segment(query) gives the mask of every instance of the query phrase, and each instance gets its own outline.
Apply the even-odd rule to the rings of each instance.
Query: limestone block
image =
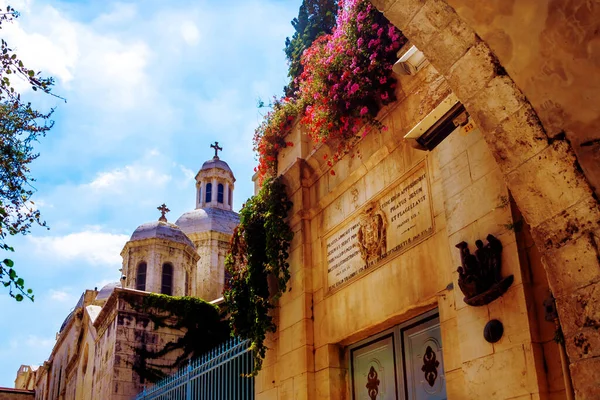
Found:
[[[312,346],[314,344],[313,337],[313,324],[311,319],[305,319],[295,324],[290,328],[292,332],[292,348],[296,349],[300,347],[308,345]]]
[[[592,358],[571,363],[570,366],[571,374],[576,397],[577,400],[594,400],[600,398],[600,383],[597,378],[598,371],[600,370],[600,358]]]
[[[278,388],[279,388],[278,395],[278,400],[293,400],[294,398],[294,389],[293,378],[289,378],[282,382],[281,383]]]
[[[383,162],[384,165],[383,170],[383,180],[386,186],[390,184],[402,176],[407,171],[406,166],[404,155],[404,151],[405,145],[403,145],[395,148],[388,156]],[[379,180],[381,177],[379,175]]]
[[[495,77],[497,72],[494,63],[495,59],[488,46],[482,42],[477,42],[450,68],[446,77],[453,91],[463,102],[467,101],[476,94],[484,89],[488,83]],[[467,107],[468,112],[471,109]]]
[[[315,373],[315,399],[322,400],[342,400],[346,399],[346,380],[347,372],[345,369],[335,368],[326,368]]]
[[[455,130],[438,145],[434,150],[433,156],[437,156],[440,169],[443,171],[446,165],[455,159],[468,148],[479,141],[482,137],[481,131],[478,129],[473,129],[467,132],[463,127]]]
[[[301,374],[307,372],[314,372],[314,361],[313,346],[304,346],[290,352],[280,357],[277,365],[278,367],[279,379],[284,380]]]
[[[542,347],[544,355],[544,361],[547,368],[547,373],[548,391],[553,392],[564,391],[564,381],[562,371],[562,367],[559,350],[559,344],[552,340],[542,344]]]
[[[403,31],[405,30],[406,26],[420,9],[422,8],[425,3],[425,0],[413,0],[409,1],[397,1],[387,7],[387,11],[385,13],[386,18],[399,29]]]
[[[590,196],[577,203],[564,211],[539,225],[532,228],[532,234],[538,247],[544,251],[553,248],[557,248],[584,235],[589,235],[589,232],[593,232],[600,229],[600,206],[596,200]]]
[[[531,337],[527,305],[525,297],[524,288],[522,284],[513,284],[505,294],[488,305],[489,311],[489,318],[501,321],[504,327],[504,333],[501,339],[493,345],[495,353],[511,347],[531,342]]]
[[[257,392],[256,395],[256,399],[259,400],[278,400],[278,388],[274,388],[263,392]]]
[[[457,318],[452,318],[441,322],[442,343],[444,366],[444,371],[447,372],[461,368],[462,363],[462,359],[459,342],[459,336],[460,336],[457,325]]]
[[[342,367],[343,359],[343,351],[338,345],[327,344],[320,347],[315,350],[315,370],[319,371],[325,368],[338,368]]]
[[[457,314],[455,303],[453,290],[446,290],[438,295],[438,306],[440,317],[440,321],[443,322],[451,319],[456,318]]]
[[[534,111],[530,105],[524,105],[506,119],[500,122],[487,136],[487,143],[497,163],[507,173],[513,170],[517,167],[543,150],[548,146],[546,135]]]
[[[472,179],[475,181],[498,167],[486,141],[482,139],[467,149],[470,170]]]
[[[567,142],[557,141],[540,153],[523,164],[508,175],[507,180],[516,201],[526,220],[531,226],[535,226],[570,207],[579,201],[592,195],[590,189],[583,175],[572,167],[576,161],[575,157]]]
[[[293,345],[292,340],[292,329],[293,328],[289,327],[285,329],[278,328],[279,335],[278,340],[278,355],[281,356],[288,353],[292,350]]]
[[[484,340],[483,331],[486,324],[490,319],[489,317],[488,306],[482,306],[480,307],[466,307],[462,308],[457,311],[457,325],[459,333],[458,341],[459,341],[461,359],[463,363],[493,354],[493,345]]]
[[[314,397],[314,372],[306,372],[299,375],[293,376],[293,400],[308,400]]]
[[[591,232],[587,235],[581,236],[575,240],[569,242],[559,248],[549,248],[546,252],[543,262],[547,269],[549,282],[556,297],[562,296],[591,283],[596,283],[600,281],[600,262],[598,258],[598,243]]]
[[[596,283],[577,290],[571,294],[557,298],[556,304],[559,312],[563,332],[566,338],[572,337],[579,332],[580,329],[586,327],[600,327],[600,284]],[[569,353],[571,358],[577,355]],[[600,335],[600,331],[596,333]]]
[[[255,377],[256,392],[262,392],[267,391],[275,387],[279,384],[278,377],[278,369],[276,365],[264,366],[264,364],[259,374]]]
[[[496,353],[464,363],[463,368],[465,380],[465,399],[471,399],[502,400],[525,395],[536,392],[535,371],[528,370],[527,358],[524,348],[520,346],[516,346],[501,352]]]
[[[573,336],[565,338],[565,342],[570,359],[574,361],[578,359],[583,359],[600,356],[600,335],[596,326],[586,326],[581,329]]]
[[[428,60],[443,74],[447,73],[454,63],[462,57],[467,51],[472,46],[476,43],[477,39],[475,32],[469,27],[458,17],[454,17],[448,25],[434,34],[432,39],[426,47],[424,52]]]
[[[444,198],[449,198],[457,194],[472,184],[473,181],[470,173],[469,160],[467,156],[467,152],[465,151],[459,154],[451,161],[446,164],[442,169],[442,182]]]
[[[445,220],[444,209],[444,194],[443,189],[442,180],[437,180],[431,184],[431,197],[433,204],[433,215],[436,217],[440,215],[444,215],[444,220]],[[436,226],[437,228],[437,223]]]
[[[455,13],[449,5],[441,0],[427,0],[425,3],[406,26],[403,30],[408,38],[419,48],[424,49],[429,42],[433,39],[434,35],[449,24],[452,19],[457,17]]]
[[[450,235],[481,218],[490,212],[498,203],[498,199],[506,195],[506,188],[503,182],[503,177],[499,170],[495,170],[477,181],[456,195],[446,199],[447,230]]]
[[[495,77],[473,96],[468,98],[464,98],[466,108],[477,124],[484,132],[491,132],[502,122],[526,104],[526,100],[522,93],[519,89],[509,77],[505,75],[501,75]],[[495,69],[495,64],[489,64],[488,69]]]
[[[445,372],[446,385],[446,389],[448,400],[463,400],[467,399],[465,396],[465,383],[464,374],[462,369],[456,369],[451,371]]]

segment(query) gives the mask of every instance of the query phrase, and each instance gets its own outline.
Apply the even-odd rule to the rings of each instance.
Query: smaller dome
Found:
[[[176,222],[179,227],[185,232],[190,234],[195,233],[211,231],[215,231],[227,234],[232,234],[239,222],[239,215],[232,211],[209,207],[205,209],[200,208],[184,213]]]
[[[209,170],[215,168],[223,169],[224,170],[232,174],[233,175],[232,171],[228,165],[225,161],[220,160],[218,156],[214,156],[211,160],[204,162],[200,170],[200,171]]]
[[[168,222],[160,221],[154,221],[140,225],[133,233],[130,239],[132,241],[154,238],[158,238],[167,240],[188,245],[195,249],[195,247],[193,243],[177,225]]]
[[[116,287],[117,288],[121,288],[122,286],[120,282],[111,282],[102,287],[100,291],[98,293],[95,299],[95,301],[106,301],[110,296]]]

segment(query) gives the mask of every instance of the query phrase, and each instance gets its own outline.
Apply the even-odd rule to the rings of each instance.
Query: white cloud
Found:
[[[196,25],[191,21],[182,21],[180,28],[180,32],[182,37],[187,44],[193,46],[199,43],[200,37],[200,33]]]
[[[33,246],[35,252],[42,256],[48,256],[55,259],[72,260],[80,260],[95,265],[103,265],[113,267],[121,263],[120,252],[129,237],[128,235],[108,233],[95,230],[87,230],[85,231],[68,234],[64,236],[29,236],[28,239]]]
[[[56,290],[50,289],[49,294],[50,299],[60,302],[67,302],[73,299],[72,295],[66,291],[62,290]]]
[[[95,179],[87,185],[93,190],[106,192],[121,193],[125,191],[130,192],[133,185],[145,184],[155,187],[161,187],[171,180],[171,175],[163,173],[151,167],[142,165],[127,165],[127,166],[109,171],[99,173]]]

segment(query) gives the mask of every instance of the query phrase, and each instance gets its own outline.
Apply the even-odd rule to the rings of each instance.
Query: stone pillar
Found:
[[[212,181],[211,201],[211,203],[212,205],[217,204],[218,184],[218,182],[216,178],[213,178]]]

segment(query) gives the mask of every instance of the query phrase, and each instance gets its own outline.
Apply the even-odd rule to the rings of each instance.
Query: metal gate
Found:
[[[254,400],[254,377],[246,377],[253,369],[253,358],[249,340],[241,341],[236,338],[232,338],[199,358],[190,362],[190,364],[173,375],[162,380],[153,386],[146,389],[136,396],[135,400],[224,400],[229,399]]]

